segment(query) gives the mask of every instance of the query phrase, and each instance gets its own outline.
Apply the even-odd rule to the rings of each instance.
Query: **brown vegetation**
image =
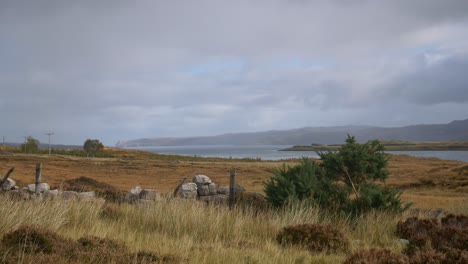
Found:
[[[279,244],[286,246],[297,245],[303,247],[312,252],[324,252],[328,253],[347,252],[349,249],[349,241],[340,230],[331,225],[305,224],[299,224],[301,225],[296,225],[284,227],[279,233],[276,238]]]
[[[91,236],[83,237],[76,241],[61,236],[53,232],[41,227],[22,226],[17,229],[4,235],[1,241],[0,248],[1,263],[28,263],[32,261],[39,264],[44,263],[123,263],[179,263],[175,258],[168,256],[162,257],[148,251],[142,251],[134,253],[130,252],[126,245],[116,240]]]

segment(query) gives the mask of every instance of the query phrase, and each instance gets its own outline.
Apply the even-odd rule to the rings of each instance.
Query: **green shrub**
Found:
[[[286,167],[286,165],[274,171],[274,176],[269,179],[265,184],[264,192],[265,191],[267,201],[275,207],[281,206],[292,200],[303,200],[312,197],[313,193],[317,191],[319,187],[318,180],[318,171],[319,169],[318,164],[306,158],[303,158],[300,164],[292,167]]]
[[[404,264],[408,263],[408,259],[404,256],[399,254],[394,253],[387,249],[377,249],[373,248],[373,249],[361,251],[355,253],[350,256],[345,260],[344,264]]]
[[[313,203],[329,210],[341,211],[346,214],[360,215],[371,210],[386,210],[400,212],[409,208],[410,204],[402,202],[400,198],[401,191],[385,186],[377,185],[376,181],[384,182],[387,178],[389,173],[387,169],[388,161],[383,145],[378,141],[370,141],[364,144],[358,144],[354,137],[348,136],[346,143],[336,151],[318,152],[322,162],[318,163],[305,158],[298,165],[291,167],[284,166],[274,171],[274,175],[265,184],[266,200],[275,207],[283,206],[290,201],[301,200],[309,200]]]
[[[283,228],[276,237],[277,242],[285,246],[292,245],[296,245],[304,247],[313,252],[324,252],[328,253],[345,252],[349,251],[349,242],[342,232],[341,232],[332,225],[305,224],[289,226]]]

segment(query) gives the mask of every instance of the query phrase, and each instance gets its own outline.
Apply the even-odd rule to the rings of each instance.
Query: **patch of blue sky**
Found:
[[[277,61],[271,64],[271,68],[276,70],[293,69],[321,69],[325,67],[326,67],[327,63],[325,63],[325,61],[317,59],[309,59],[296,57],[292,57],[284,60],[278,61]]]
[[[426,44],[428,45],[424,45],[416,47],[411,49],[410,52],[416,55],[434,53],[439,52],[440,50],[438,46],[434,44]]]

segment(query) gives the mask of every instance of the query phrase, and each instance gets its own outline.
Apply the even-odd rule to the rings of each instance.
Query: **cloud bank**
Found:
[[[86,138],[99,138],[110,146],[119,140],[146,137],[215,135],[222,133],[285,129],[306,126],[326,126],[356,124],[391,126],[426,123],[446,123],[456,119],[467,119],[468,108],[468,1],[389,1],[384,3],[373,1],[265,1],[220,1],[212,0],[190,1],[39,1],[3,0],[0,5],[0,118],[3,122],[0,134],[7,136],[7,141],[20,142],[25,135],[32,135],[45,143],[47,136],[43,134],[53,129],[55,143],[82,144]]]

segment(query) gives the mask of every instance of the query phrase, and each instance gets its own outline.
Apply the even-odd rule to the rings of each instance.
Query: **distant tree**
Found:
[[[22,152],[29,153],[36,153],[39,149],[39,141],[31,136],[28,136],[26,139],[25,143],[21,144],[21,146],[20,147]]]
[[[83,148],[86,153],[87,153],[88,157],[91,156],[93,156],[93,158],[96,154],[104,149],[104,145],[97,139],[87,139],[84,143]]]

